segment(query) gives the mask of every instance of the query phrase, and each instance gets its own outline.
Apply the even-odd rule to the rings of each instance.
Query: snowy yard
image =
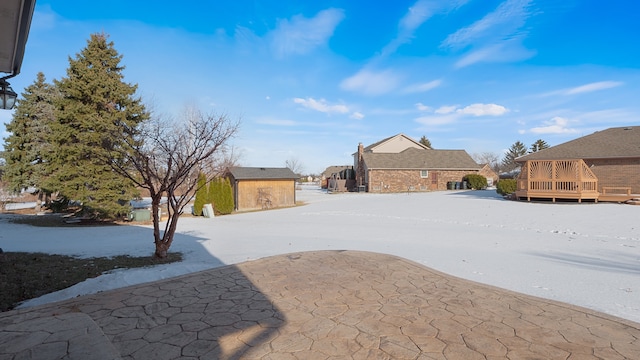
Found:
[[[292,208],[212,218],[185,218],[180,220],[175,241],[171,250],[184,253],[184,261],[148,269],[121,270],[85,281],[70,288],[29,301],[24,306],[30,306],[108,289],[175,276],[226,264],[232,264],[278,254],[311,250],[361,250],[397,255],[452,275],[528,294],[570,303],[640,322],[640,206],[615,204],[537,203],[504,201],[493,191],[456,191],[406,194],[327,194],[314,187],[304,187],[296,196],[308,205]],[[6,251],[34,251],[83,256],[152,255],[153,239],[150,226],[119,226],[76,228],[42,228],[8,223],[8,214],[0,217],[0,247]]]

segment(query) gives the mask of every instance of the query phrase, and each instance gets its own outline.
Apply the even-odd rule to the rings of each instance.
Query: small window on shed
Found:
[[[423,178],[428,178],[429,174],[428,175],[428,170],[420,170],[420,177]]]

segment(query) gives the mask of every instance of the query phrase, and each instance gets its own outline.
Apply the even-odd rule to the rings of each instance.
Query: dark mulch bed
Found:
[[[104,257],[92,258],[77,258],[68,256],[39,253],[11,252],[0,253],[0,311],[11,310],[22,301],[34,298],[72,286],[89,278],[94,278],[110,270],[125,268],[138,268],[180,261],[182,260],[182,253],[170,253],[166,259],[158,259],[151,256],[145,257],[139,257],[119,256],[111,258]]]

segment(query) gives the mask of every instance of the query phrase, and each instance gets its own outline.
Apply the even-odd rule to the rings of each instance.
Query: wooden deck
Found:
[[[608,202],[626,202],[633,199],[640,199],[640,194],[631,194],[631,187],[603,187],[598,200]]]
[[[597,202],[600,196],[598,190],[598,179],[584,162],[581,158],[574,160],[535,160],[527,161],[523,166],[519,177],[517,180],[517,189],[515,194],[518,199],[525,198],[529,201],[533,198],[542,199],[550,199],[554,202],[558,199],[572,199],[582,202],[582,200],[593,200]]]

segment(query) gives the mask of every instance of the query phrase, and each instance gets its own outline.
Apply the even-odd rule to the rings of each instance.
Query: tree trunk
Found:
[[[168,255],[168,251],[170,244],[167,244],[161,241],[160,242],[156,241],[155,244],[155,250],[154,257],[161,259],[165,259]]]

